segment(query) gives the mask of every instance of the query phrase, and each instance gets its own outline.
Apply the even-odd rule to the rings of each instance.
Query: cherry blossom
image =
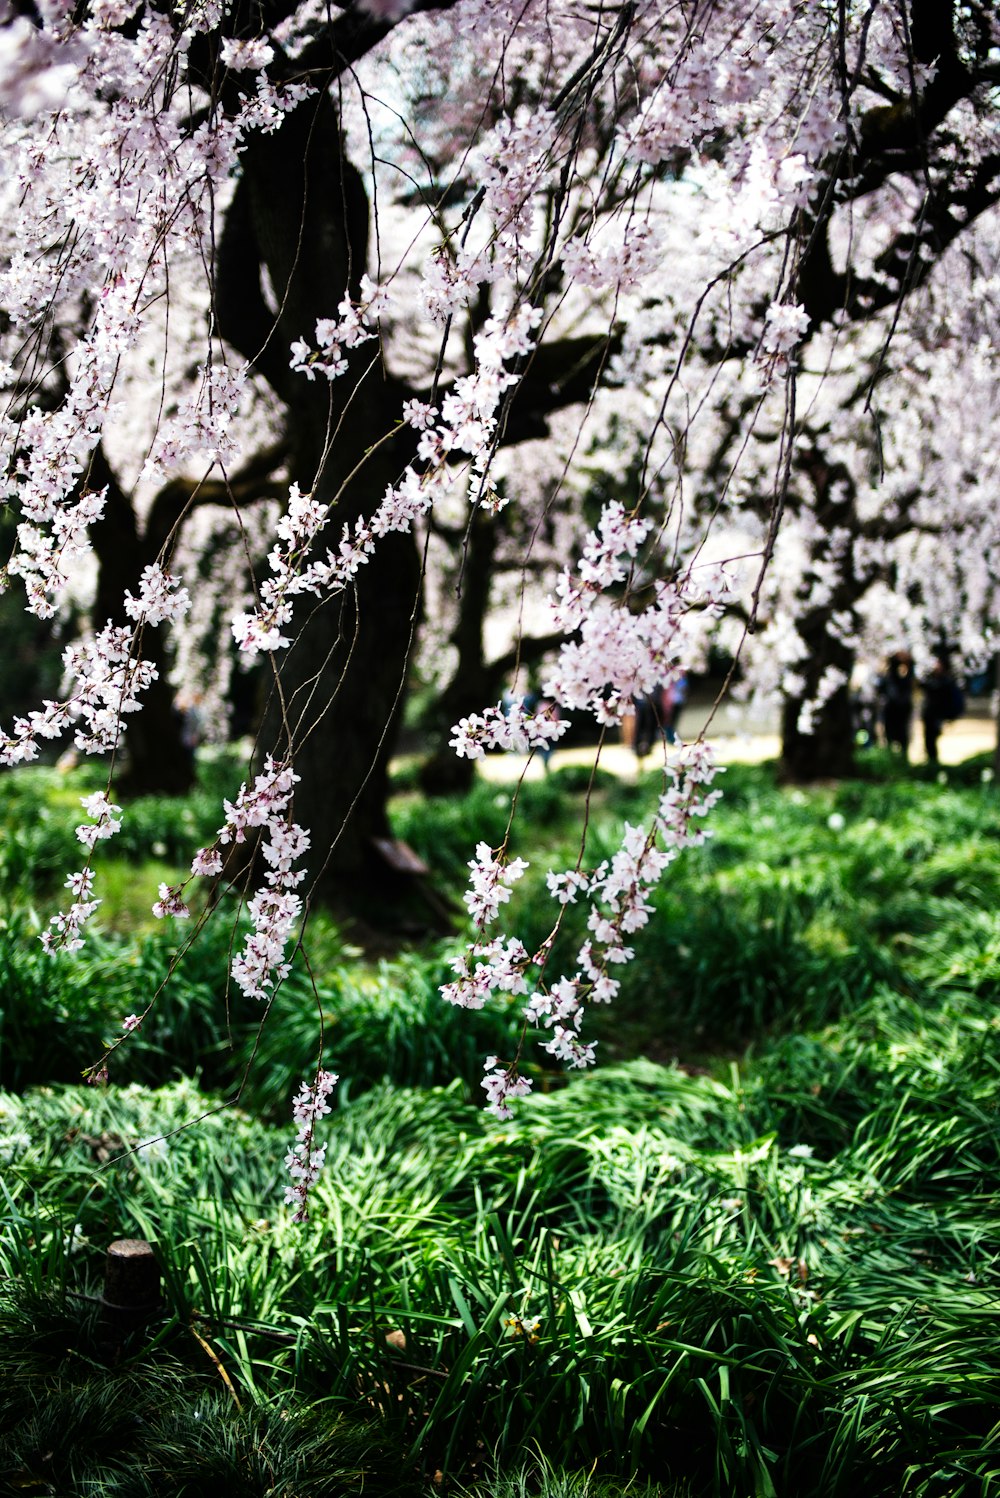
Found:
[[[576,972],[548,980],[546,970],[551,939],[533,956],[516,937],[477,938],[455,962],[456,981],[442,987],[442,995],[457,1007],[483,1008],[494,991],[525,995],[524,1015],[528,1023],[551,1032],[542,1049],[563,1064],[576,1069],[594,1064],[596,1044],[580,1037],[587,1004],[612,1002],[621,984],[609,971],[630,961],[635,951],[628,940],[645,927],[653,911],[649,896],[681,849],[702,843],[710,830],[700,825],[722,793],[708,788],[718,772],[709,747],[701,740],[684,747],[665,771],[667,786],[659,801],[657,814],[648,828],[626,825],[621,845],[613,857],[587,872],[579,868],[548,872],[547,885],[558,908],[553,935],[567,906],[578,894],[588,897],[588,925],[591,935],[578,952]],[[482,844],[470,866],[472,879],[465,901],[480,933],[495,920],[524,869],[519,859],[506,864],[494,857],[490,847]],[[511,1101],[530,1090],[530,1079],[521,1071],[519,1055],[506,1064],[490,1057],[485,1082],[489,1109],[502,1119],[511,1116]]]
[[[285,1201],[296,1208],[293,1220],[301,1223],[308,1218],[308,1195],[319,1176],[325,1160],[326,1145],[314,1146],[314,1134],[317,1121],[331,1112],[329,1097],[339,1079],[336,1073],[320,1070],[313,1083],[304,1082],[293,1104],[293,1116],[298,1127],[296,1141],[286,1156],[285,1164],[293,1183],[285,1188]]]
[[[42,934],[40,940],[47,951],[59,950],[70,953],[80,949],[84,943],[80,932],[83,926],[97,910],[101,900],[91,898],[94,885],[94,877],[91,870],[87,868],[69,876],[64,885],[71,890],[75,898],[67,911],[58,913],[51,918],[48,930]]]
[[[128,591],[125,595],[125,610],[130,618],[154,625],[167,621],[178,622],[190,608],[190,597],[186,588],[181,587],[176,580],[157,565],[151,564],[144,569],[140,579],[140,591],[137,599]]]
[[[89,849],[93,849],[97,841],[112,837],[121,827],[121,807],[111,803],[103,792],[97,792],[80,800],[91,822],[77,827],[76,834],[80,842]]]
[[[42,619],[85,618],[55,696],[0,730],[0,765],[28,764],[67,734],[78,753],[109,757],[108,791],[87,798],[78,838],[91,855],[121,824],[111,793],[133,714],[171,678],[189,683],[211,644],[204,680],[221,737],[232,651],[217,645],[224,618],[245,666],[267,655],[277,701],[246,779],[183,883],[159,887],[156,916],[186,919],[193,879],[233,882],[241,848],[255,867],[232,973],[243,994],[268,1001],[287,973],[319,875],[377,834],[365,787],[384,782],[401,692],[417,649],[434,650],[471,594],[464,577],[480,532],[497,545],[487,604],[508,588],[510,645],[530,612],[550,646],[537,710],[476,701],[456,707],[450,747],[471,762],[490,752],[546,754],[581,716],[613,733],[638,695],[668,686],[720,644],[739,660],[745,687],[784,701],[787,739],[813,745],[847,698],[856,656],[909,640],[920,656],[945,632],[971,661],[994,653],[997,635],[996,429],[997,18],[983,0],[906,12],[897,5],[643,4],[590,10],[558,0],[458,0],[434,8],[382,0],[341,8],[279,6],[246,26],[226,0],[168,10],[117,0],[76,8],[51,0],[1,13],[0,493],[17,533],[2,577]],[[705,835],[716,766],[701,739],[667,755],[657,810],[599,862],[547,871],[554,932],[571,904],[586,909],[587,938],[565,974],[497,926],[516,908],[522,861],[478,841],[466,898],[474,933],[445,992],[460,1007],[514,995],[552,1058],[577,1067],[596,1059],[582,1026],[588,1005],[612,1002],[674,858]],[[291,1193],[301,1213],[323,1157],[312,1136],[334,1082],[323,1071],[299,1095]],[[303,744],[346,723],[365,737],[362,777],[319,776]],[[72,906],[52,919],[44,943],[74,951],[97,904],[90,865],[69,878]],[[111,605],[94,582],[95,536],[129,534],[138,565]],[[488,1060],[483,1089],[500,1117],[528,1089],[519,1055]],[[372,818],[354,840],[341,836],[347,817]],[[385,704],[382,723],[357,708],[371,696]],[[420,606],[447,593],[449,620]]]

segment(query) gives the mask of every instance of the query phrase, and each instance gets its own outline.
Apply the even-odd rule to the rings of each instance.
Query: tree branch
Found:
[[[391,17],[376,18],[357,0],[347,0],[342,13],[311,42],[296,59],[288,62],[287,67],[290,75],[301,76],[303,72],[322,71],[329,73],[327,84],[364,57],[399,25],[406,15],[434,11],[446,11],[452,9],[457,0],[420,0]]]
[[[197,480],[180,477],[173,478],[158,491],[151,506],[145,532],[146,549],[158,555],[178,525],[194,510],[209,505],[239,508],[268,498],[281,500],[287,496],[288,485],[274,481],[273,474],[288,458],[288,445],[282,442],[261,450],[227,480],[207,479]]]

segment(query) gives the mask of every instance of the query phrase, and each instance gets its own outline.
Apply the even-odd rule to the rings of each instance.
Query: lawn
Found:
[[[103,930],[76,959],[46,956],[35,939],[73,862],[73,803],[89,781],[21,770],[0,781],[4,828],[0,894],[0,1145],[6,1213],[0,1248],[0,1480],[9,1491],[68,1494],[317,1494],[464,1491],[490,1498],[654,1491],[668,1495],[989,1495],[1000,1481],[1000,1335],[998,1331],[1000,798],[976,762],[942,782],[901,777],[876,757],[868,778],[804,793],[778,790],[770,767],[730,767],[712,841],[671,868],[615,1010],[594,1012],[599,1066],[570,1079],[535,1066],[535,1093],[505,1125],[482,1112],[482,1056],[514,1044],[518,1011],[453,1012],[438,996],[454,943],[436,941],[369,963],[324,919],[309,936],[315,984],[293,975],[265,1016],[225,983],[234,914],[222,906],[181,959],[146,909],[216,820],[222,763],[188,801],[137,803],[109,866]],[[501,841],[507,809],[495,786],[481,785],[460,801],[424,802],[400,787],[395,825],[456,898],[474,840]],[[529,945],[545,935],[544,867],[573,846],[585,789],[570,771],[522,787],[519,854],[534,860],[510,913]],[[106,1244],[124,1235],[149,1238],[163,1268],[164,1314],[110,1366],[96,1305]],[[309,1221],[298,1226],[281,1203],[292,1094],[315,1066],[321,1032],[324,1063],[342,1075]],[[591,797],[591,846],[599,851],[655,792],[655,780],[632,786],[602,778]],[[128,1015],[156,993],[172,977],[99,1088],[78,1080]]]

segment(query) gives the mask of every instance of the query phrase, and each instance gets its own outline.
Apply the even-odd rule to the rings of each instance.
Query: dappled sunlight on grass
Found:
[[[226,986],[233,912],[222,907],[127,1046],[113,1056],[109,1087],[66,1086],[125,1015],[157,990],[173,959],[172,933],[144,930],[136,888],[174,868],[137,840],[134,858],[106,861],[119,935],[98,937],[75,962],[45,956],[26,906],[47,894],[9,875],[1,928],[0,1131],[7,1223],[0,1241],[0,1331],[10,1368],[32,1368],[31,1381],[0,1381],[0,1469],[26,1463],[48,1407],[63,1422],[95,1421],[77,1461],[116,1494],[115,1449],[165,1474],[200,1419],[220,1471],[251,1446],[291,1472],[305,1449],[335,1464],[359,1419],[374,1420],[396,1463],[371,1457],[375,1492],[444,1472],[487,1498],[521,1498],[524,1482],[552,1498],[613,1498],[632,1473],[665,1494],[985,1495],[1000,1481],[995,1439],[1000,1298],[1000,1005],[1000,806],[989,783],[854,782],[786,795],[765,766],[732,770],[709,844],[672,867],[618,1007],[593,1014],[600,1051],[633,1058],[567,1078],[534,1065],[535,1093],[502,1125],[479,1108],[482,1056],[517,1046],[517,1000],[493,1014],[455,1012],[440,999],[449,942],[369,964],[323,918],[311,943],[317,987],[293,974],[267,1015]],[[125,1367],[150,1418],[126,1428],[111,1418],[126,1375],[100,1373],[85,1315],[109,1238],[134,1234],[154,1241],[164,1272],[165,1306],[154,1346],[137,1347]],[[321,1022],[324,1064],[342,1073],[335,1112],[321,1127],[328,1154],[307,1224],[296,1226],[281,1203],[290,1095],[315,1066]],[[506,819],[493,787],[454,802],[399,801],[397,828],[458,892],[471,840],[499,841]],[[557,777],[523,788],[534,867],[510,909],[514,921],[543,932],[543,868],[570,848],[582,792]],[[654,787],[602,782],[594,800],[594,856]],[[294,1411],[285,1446],[267,1410]],[[55,1329],[29,1350],[27,1325]],[[518,1476],[532,1450],[543,1463]]]

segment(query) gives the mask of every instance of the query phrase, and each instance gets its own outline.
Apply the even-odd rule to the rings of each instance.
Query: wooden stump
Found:
[[[101,1298],[100,1339],[106,1354],[111,1361],[116,1361],[130,1335],[147,1324],[160,1311],[160,1271],[152,1247],[145,1239],[124,1239],[113,1242],[107,1251],[103,1294]]]

